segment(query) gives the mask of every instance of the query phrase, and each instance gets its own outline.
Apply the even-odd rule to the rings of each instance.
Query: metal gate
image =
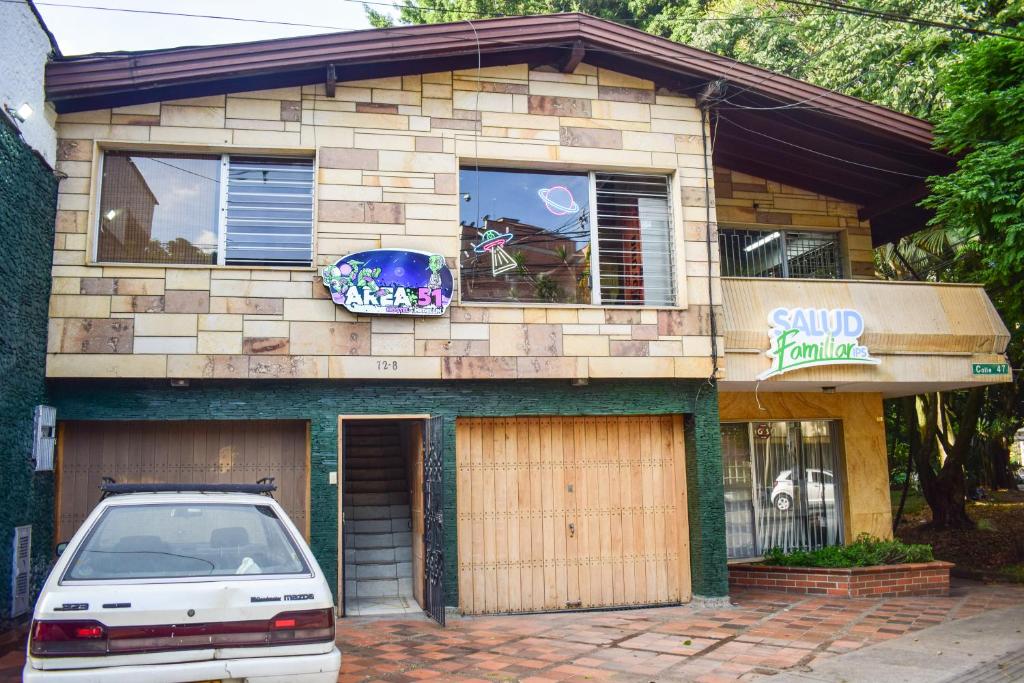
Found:
[[[444,521],[443,480],[444,425],[442,417],[432,417],[427,422],[427,435],[424,451],[424,519],[425,583],[425,594],[426,610],[429,616],[443,626],[445,625],[445,614],[443,536]]]

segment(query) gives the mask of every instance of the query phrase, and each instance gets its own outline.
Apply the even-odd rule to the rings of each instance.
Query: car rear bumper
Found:
[[[23,683],[137,683],[142,680],[148,683],[178,683],[230,679],[241,679],[254,683],[336,683],[341,661],[340,651],[336,648],[325,654],[216,660],[150,665],[125,666],[68,670],[41,670],[32,668],[31,662],[26,662],[23,672]]]

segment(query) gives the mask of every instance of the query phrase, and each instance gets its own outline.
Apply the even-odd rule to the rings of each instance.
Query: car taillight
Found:
[[[270,620],[270,637],[271,643],[278,644],[301,643],[328,641],[333,641],[335,636],[334,614],[332,608],[281,613]]]
[[[107,628],[98,621],[35,621],[32,626],[30,641],[30,653],[35,656],[85,656],[107,654]]]

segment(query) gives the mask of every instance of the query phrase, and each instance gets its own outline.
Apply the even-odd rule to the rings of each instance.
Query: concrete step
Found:
[[[388,468],[370,468],[368,469],[360,469],[350,470],[346,469],[345,474],[345,478],[347,482],[370,481],[395,481],[401,483],[405,483],[405,470],[401,468],[390,469]]]
[[[343,507],[346,522],[364,520],[399,519],[410,519],[410,510],[409,505],[380,505],[378,506],[367,506]]]
[[[400,481],[344,481],[344,494],[355,493],[399,492],[408,491],[408,487],[404,480]]]
[[[345,564],[345,580],[382,579],[412,578],[412,562],[396,563],[387,563],[349,564]]]
[[[386,597],[403,595],[412,596],[412,578],[401,578],[399,579],[361,579],[345,581],[345,589],[348,598],[357,597]]]
[[[412,530],[411,520],[407,518],[394,518],[392,519],[364,520],[351,520],[345,522],[345,532],[357,534],[374,533],[406,532]],[[346,517],[347,521],[351,518]]]
[[[405,470],[406,465],[405,458],[400,455],[382,454],[364,457],[352,457],[346,453],[345,460],[345,471],[362,469],[383,468],[392,468]]]
[[[372,533],[353,533],[345,534],[345,547],[360,549],[383,548],[411,547],[411,532],[406,531],[404,532]]]
[[[345,493],[343,497],[343,502],[345,509],[355,506],[371,506],[390,505],[394,504],[401,505],[405,505],[409,504],[409,494],[404,491],[395,491],[393,492],[355,493]]]
[[[412,556],[411,546],[406,547],[367,549],[346,548],[344,552],[344,556],[346,564],[362,564],[377,563],[400,562],[411,562]]]

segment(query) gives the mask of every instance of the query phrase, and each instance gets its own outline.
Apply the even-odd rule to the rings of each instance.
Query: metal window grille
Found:
[[[222,211],[225,217],[223,234],[226,265],[259,265],[308,266],[312,260],[313,202],[314,169],[312,159],[262,158],[231,156],[227,161],[227,186]]]
[[[12,599],[10,613],[12,618],[28,612],[30,608],[31,539],[32,531],[31,525],[14,527],[12,561],[12,586],[11,591]]]
[[[596,232],[600,302],[604,305],[673,305],[675,301],[673,270],[672,220],[670,211],[668,178],[662,175],[595,173]]]
[[[843,501],[842,465],[839,444],[841,437],[839,423],[831,421],[758,422],[721,424],[723,451],[723,479],[726,501],[726,533],[727,555],[730,559],[754,557],[776,547],[784,550],[805,549],[809,550],[842,543],[844,536],[842,515]]]
[[[841,279],[843,274],[838,233],[780,230],[723,229],[719,231],[720,258],[723,276],[748,277],[831,279]]]
[[[35,464],[35,471],[53,471],[53,460],[56,435],[56,409],[51,406],[39,405],[34,408],[33,421],[33,449],[32,454]]]

